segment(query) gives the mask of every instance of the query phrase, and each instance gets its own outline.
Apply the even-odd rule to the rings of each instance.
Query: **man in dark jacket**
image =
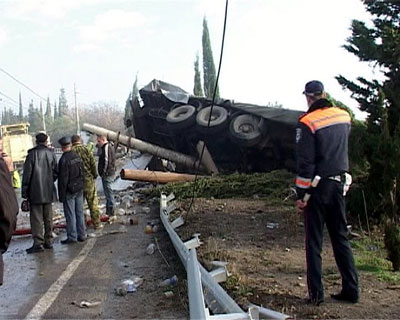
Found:
[[[56,194],[54,182],[57,178],[57,162],[55,154],[47,146],[48,136],[42,132],[36,135],[36,142],[37,146],[27,152],[28,154],[24,164],[22,184],[22,198],[30,200],[30,222],[32,231],[33,245],[31,248],[27,249],[27,253],[33,253],[42,251],[45,249],[52,249],[52,242],[51,238],[52,232],[52,202],[56,200]],[[44,225],[44,238],[43,235],[43,223]]]
[[[326,97],[323,85],[320,81],[311,81],[306,84],[304,93],[306,97],[309,109],[299,120],[296,136],[297,150],[297,175],[296,179],[297,199],[296,204],[299,211],[304,213],[306,243],[307,279],[310,303],[317,305],[323,302],[324,298],[322,279],[321,252],[322,248],[324,224],[326,224],[329,233],[336,262],[342,278],[342,292],[330,296],[334,299],[354,303],[358,302],[359,296],[357,274],[351,249],[347,237],[347,225],[345,213],[345,201],[344,196],[349,184],[347,171],[349,170],[348,155],[348,140],[351,124],[351,120],[347,111],[335,107]],[[322,177],[319,182],[314,188],[312,182],[316,176]],[[312,194],[308,202],[304,200],[306,194]]]
[[[67,238],[61,241],[62,244],[70,244],[75,243],[78,241],[82,242],[86,240],[85,227],[85,222],[83,208],[83,183],[84,171],[82,161],[78,154],[71,151],[72,144],[69,138],[64,137],[59,140],[59,142],[62,147],[63,154],[59,162],[58,173],[59,171],[58,182],[58,188],[59,200],[63,203],[64,213],[67,225]]]
[[[2,255],[7,249],[13,233],[15,229],[16,225],[17,215],[19,211],[17,200],[14,190],[11,183],[11,175],[4,160],[0,156],[0,287],[3,283],[3,271],[4,267]]]
[[[99,157],[98,166],[98,172],[102,180],[103,187],[106,199],[106,213],[110,218],[111,221],[115,219],[114,207],[115,203],[113,192],[111,185],[113,181],[116,169],[115,168],[115,162],[116,160],[115,151],[112,145],[107,141],[107,137],[103,135],[99,135],[97,138],[97,146],[101,149],[101,153]]]

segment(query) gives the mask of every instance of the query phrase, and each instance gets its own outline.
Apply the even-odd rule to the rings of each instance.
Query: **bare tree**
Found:
[[[124,110],[118,106],[117,102],[110,102],[100,101],[92,103],[81,108],[80,113],[80,118],[82,119],[82,123],[84,122],[96,125],[111,130],[124,132],[125,128],[123,120],[124,120]]]

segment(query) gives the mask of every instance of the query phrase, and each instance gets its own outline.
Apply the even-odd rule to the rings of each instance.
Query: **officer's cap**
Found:
[[[71,139],[68,137],[62,137],[62,138],[58,140],[59,144],[62,146],[67,146],[71,144]]]
[[[304,89],[303,94],[310,96],[317,96],[321,95],[324,91],[324,88],[323,83],[317,80],[314,80],[309,82],[305,85],[305,91]]]

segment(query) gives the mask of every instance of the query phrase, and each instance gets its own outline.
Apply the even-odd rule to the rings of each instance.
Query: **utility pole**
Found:
[[[42,123],[43,131],[46,132],[46,126],[44,113],[42,103],[42,101],[40,101],[40,108],[42,120]]]
[[[75,107],[76,119],[77,133],[79,136],[80,132],[79,115],[78,105],[77,104],[77,100],[76,96],[77,96],[76,88],[76,84],[74,82],[74,97]]]

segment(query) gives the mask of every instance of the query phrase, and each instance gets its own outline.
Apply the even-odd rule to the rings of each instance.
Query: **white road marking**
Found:
[[[79,266],[85,259],[94,246],[97,238],[89,239],[84,247],[75,259],[69,264],[61,275],[51,286],[45,294],[41,297],[37,303],[33,308],[28,314],[25,319],[41,319],[46,312],[54,302],[65,285],[73,275],[76,270]]]

